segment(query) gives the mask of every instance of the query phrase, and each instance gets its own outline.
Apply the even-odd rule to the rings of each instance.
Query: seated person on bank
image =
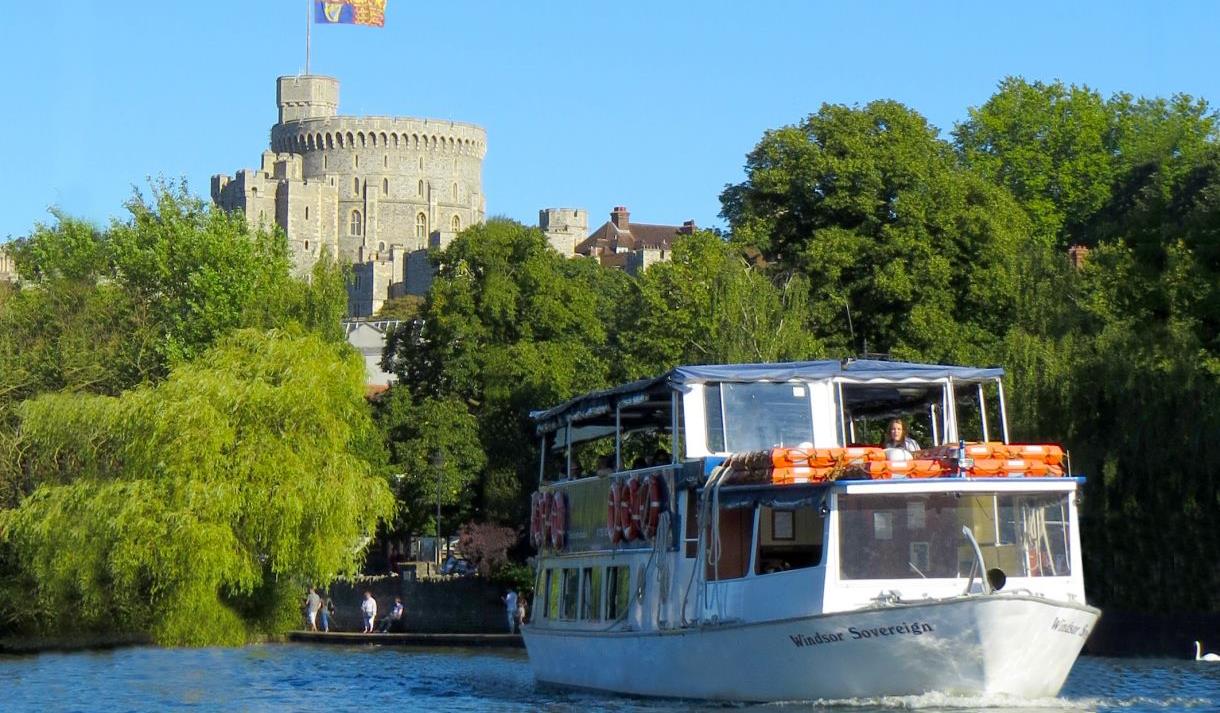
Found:
[[[401,596],[397,596],[392,610],[383,620],[379,630],[382,633],[388,633],[392,631],[401,631],[401,625],[404,609]]]
[[[891,460],[910,460],[914,452],[920,450],[918,443],[909,437],[905,422],[898,417],[890,421],[887,427],[886,436],[882,446],[886,451],[887,458]]]
[[[614,474],[613,460],[612,456],[606,455],[602,455],[597,458],[596,470],[595,473],[598,476],[608,476]]]

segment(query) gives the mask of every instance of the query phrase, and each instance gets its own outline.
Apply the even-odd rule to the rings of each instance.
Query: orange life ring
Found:
[[[562,491],[554,491],[551,497],[550,545],[557,550],[564,549],[566,532],[567,508],[566,499]]]
[[[610,538],[613,544],[617,544],[623,540],[623,530],[619,522],[619,502],[621,495],[622,488],[620,483],[616,481],[611,483],[609,491],[607,506],[607,526]]]
[[[643,538],[650,540],[654,538],[657,532],[660,514],[664,507],[664,499],[665,489],[663,479],[658,475],[650,475],[645,478],[643,486],[639,489],[640,501],[637,510],[641,524]]]
[[[543,495],[539,492],[535,492],[531,497],[531,509],[530,536],[531,544],[536,548],[541,548],[542,544],[542,502]]]
[[[619,503],[619,524],[622,529],[622,539],[629,542],[638,539],[641,535],[639,517],[639,513],[633,506],[640,488],[640,481],[638,476],[632,476],[627,482],[625,488],[620,492]]]

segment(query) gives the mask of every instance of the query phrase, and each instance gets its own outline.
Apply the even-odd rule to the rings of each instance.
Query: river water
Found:
[[[380,710],[444,712],[451,711],[753,711],[866,713],[904,711],[986,711],[990,713],[1074,713],[1079,711],[1168,712],[1220,711],[1220,663],[1197,663],[1192,660],[1079,659],[1059,698],[1031,701],[992,699],[957,699],[934,695],[905,698],[749,705],[639,699],[535,685],[523,651],[283,644],[230,649],[180,649],[132,648],[109,651],[0,658],[0,711],[181,711]]]

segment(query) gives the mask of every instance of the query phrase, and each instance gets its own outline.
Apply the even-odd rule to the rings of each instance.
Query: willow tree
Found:
[[[363,396],[364,369],[360,357],[347,346],[311,336],[242,330],[173,370],[164,382],[127,391],[116,397],[76,394],[45,395],[21,406],[17,463],[36,486],[17,508],[0,514],[5,554],[16,567],[16,578],[6,583],[4,608],[37,630],[69,629],[146,633],[159,643],[179,645],[236,644],[291,627],[304,585],[356,571],[364,542],[373,535],[378,521],[393,513],[393,498],[384,481],[373,474],[361,451],[375,434]]]

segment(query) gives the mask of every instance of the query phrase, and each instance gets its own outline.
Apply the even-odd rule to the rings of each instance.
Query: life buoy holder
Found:
[[[624,488],[620,491],[619,502],[619,524],[622,530],[622,539],[629,542],[638,539],[641,535],[639,514],[634,505],[640,489],[640,481],[638,476],[632,476],[626,483]]]
[[[552,504],[551,493],[542,493],[540,499],[540,541],[539,548],[540,550],[549,543],[551,536]]]
[[[622,488],[621,484],[617,481],[610,483],[607,505],[607,528],[612,544],[619,544],[623,539],[623,529],[619,522],[619,501],[621,496]]]
[[[637,508],[641,525],[642,534],[645,539],[652,540],[657,533],[660,514],[665,508],[665,487],[663,478],[658,475],[650,475],[645,478],[643,485],[639,491],[639,498],[640,502]]]
[[[560,491],[554,491],[551,496],[550,541],[551,546],[557,550],[563,550],[565,543],[567,516],[567,505],[565,495]]]
[[[543,494],[539,492],[534,492],[531,497],[530,541],[533,547],[540,549],[543,543],[542,504]]]

